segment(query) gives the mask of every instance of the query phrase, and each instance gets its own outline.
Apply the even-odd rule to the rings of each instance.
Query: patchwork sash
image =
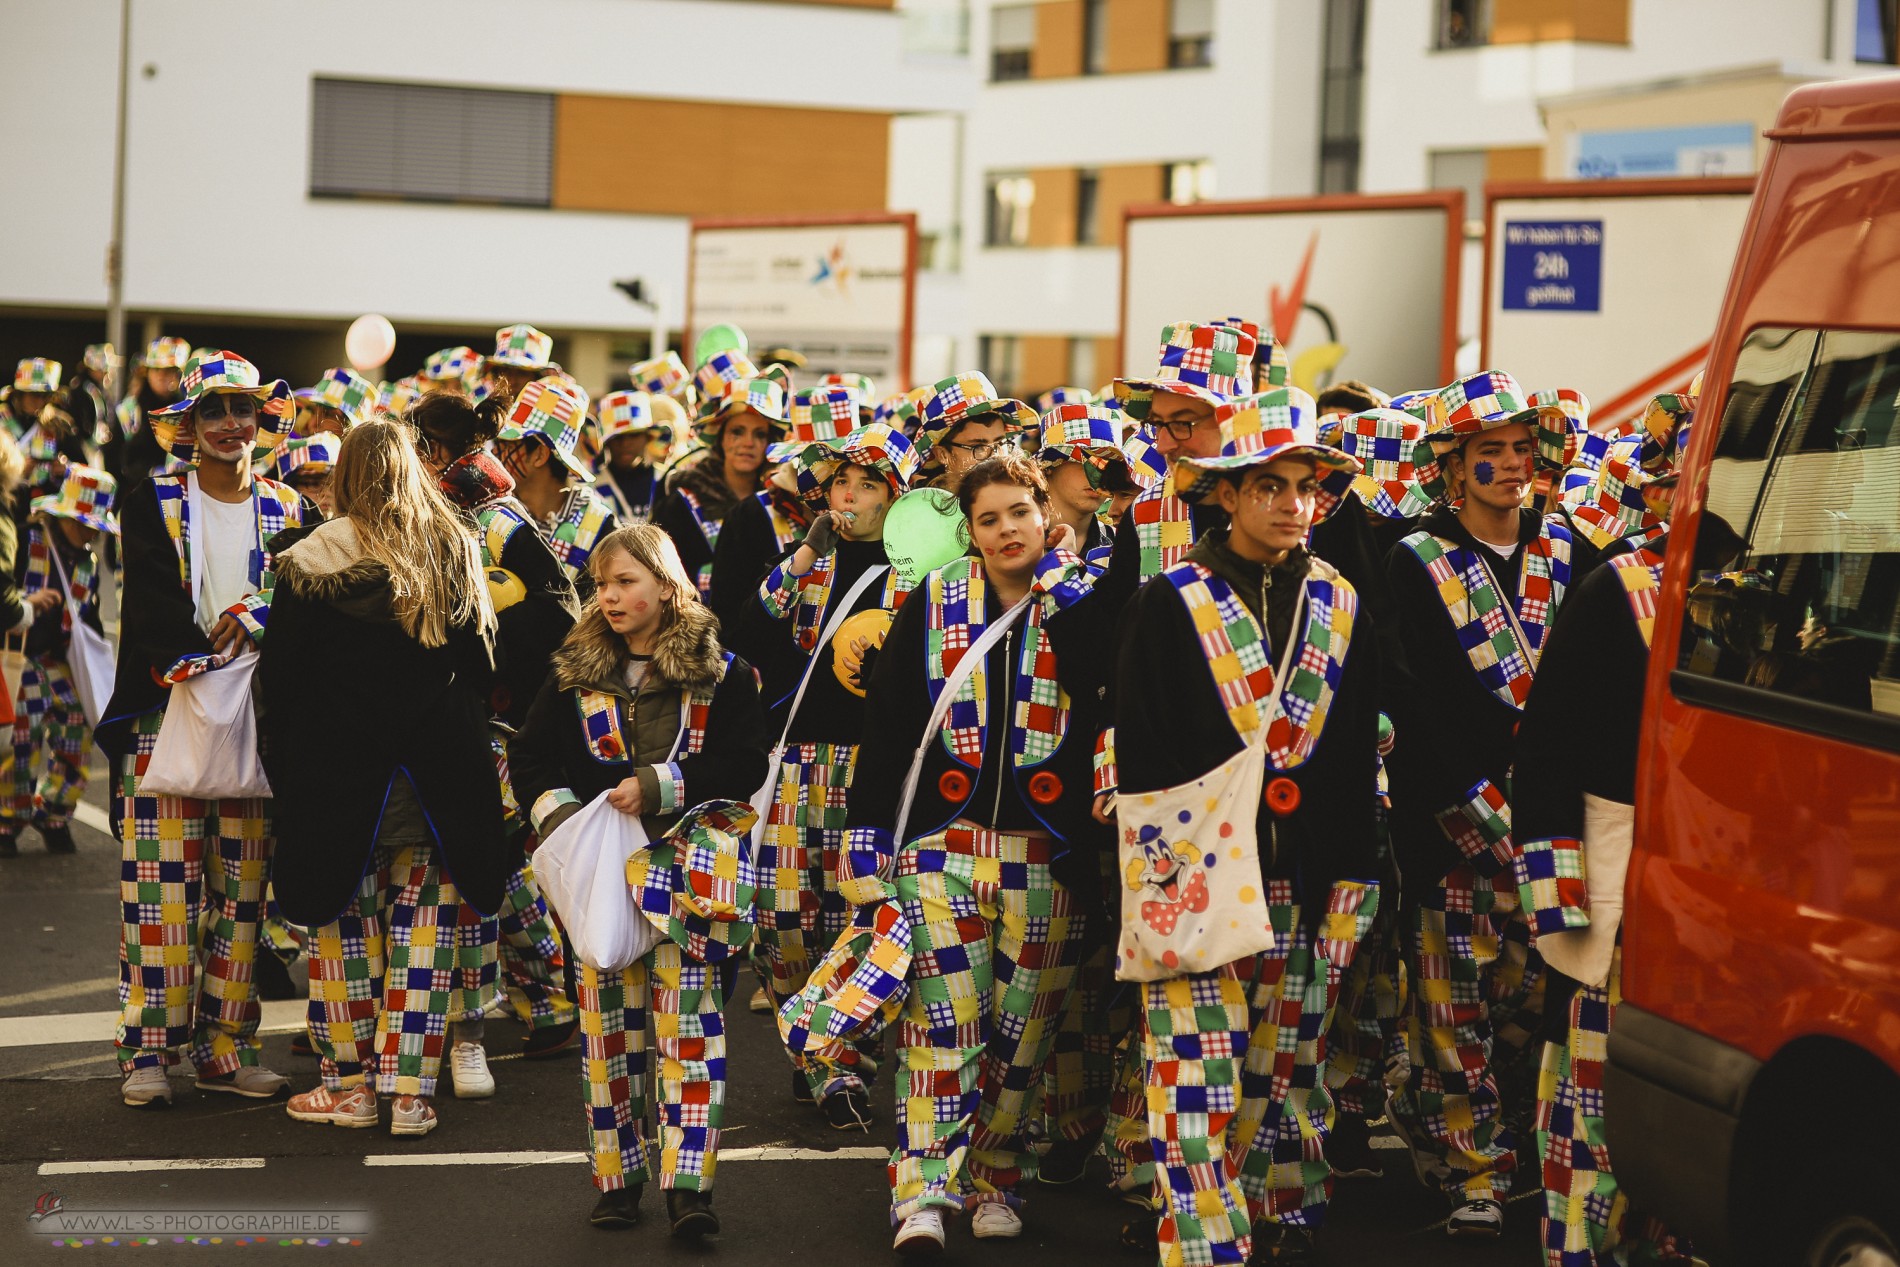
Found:
[[[271,561],[264,545],[273,537],[289,527],[301,526],[301,499],[294,489],[260,476],[253,479],[252,499],[257,521],[257,543],[252,553],[249,577],[252,584],[266,590]],[[179,558],[181,585],[189,591],[191,587],[189,502],[187,480],[189,471],[175,474],[154,476],[151,482],[158,501],[162,521]]]
[[[1055,595],[1043,595],[1029,607],[1022,625],[1013,694],[1014,704],[1010,740],[1013,763],[1018,769],[1042,764],[1056,752],[1067,730],[1071,701],[1056,679],[1056,659],[1043,627],[1051,608],[1061,603]],[[924,600],[927,604],[926,663],[927,684],[934,708],[953,672],[987,626],[986,580],[975,559],[962,558],[928,575]],[[968,765],[980,764],[985,747],[988,710],[986,665],[978,663],[956,691],[940,729],[941,741],[950,756]]]
[[[798,580],[798,587],[793,603],[794,636],[799,647],[809,655],[817,649],[825,615],[832,595],[832,579],[835,555],[829,553],[818,559],[812,569]],[[909,589],[893,567],[885,574],[879,605],[885,610],[895,612],[901,605]]]
[[[1343,580],[1310,572],[1305,580],[1306,614],[1302,644],[1280,696],[1280,713],[1267,725],[1266,748],[1269,762],[1276,770],[1293,770],[1309,759],[1319,739],[1342,676],[1357,610],[1357,593]],[[1266,716],[1276,670],[1266,631],[1226,581],[1201,565],[1189,562],[1163,572],[1186,607],[1196,629],[1218,693],[1236,732],[1245,740],[1255,735]]]
[[[481,507],[477,514],[484,568],[499,567],[506,547],[516,532],[529,526],[521,510],[509,499],[496,499]]]
[[[583,486],[569,490],[547,536],[548,544],[570,580],[577,580],[587,568],[590,557],[613,516],[613,509],[602,497]]]
[[[1618,556],[1608,561],[1623,589],[1644,644],[1649,647],[1652,642],[1664,557],[1642,546],[1631,553]]]
[[[1473,669],[1487,690],[1512,708],[1521,709],[1529,693],[1547,633],[1570,579],[1571,536],[1567,529],[1546,519],[1537,538],[1525,544],[1516,599],[1507,610],[1488,567],[1476,551],[1424,531],[1407,536],[1402,544],[1416,556],[1429,574]]]
[[[575,692],[575,702],[589,751],[596,760],[603,763],[627,762],[630,758],[630,748],[623,735],[623,708],[626,698],[609,692],[579,690]],[[704,750],[711,704],[716,690],[715,686],[686,693],[683,710],[682,731],[676,743],[673,758],[694,755]],[[729,672],[734,654],[725,652],[724,662]]]
[[[61,629],[70,633],[75,614],[72,607],[78,606],[80,618],[96,616],[98,601],[95,585],[97,562],[95,554],[89,549],[74,552],[75,559],[66,577],[73,602],[61,604]],[[48,535],[54,530],[50,525],[35,523],[29,527],[27,565],[21,588],[26,593],[58,586],[52,552],[59,547]]]
[[[1193,544],[1193,531],[1190,505],[1174,493],[1173,475],[1171,471],[1158,486],[1139,495],[1131,509],[1140,557],[1140,581],[1146,582],[1177,564]]]

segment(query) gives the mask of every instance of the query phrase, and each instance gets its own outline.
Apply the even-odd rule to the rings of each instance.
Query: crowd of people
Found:
[[[1447,1197],[1452,1237],[1497,1237],[1513,1187],[1543,1187],[1544,1258],[1554,1266],[1687,1257],[1689,1249],[1623,1199],[1604,1143],[1600,1064],[1621,981],[1615,910],[1591,908],[1585,866],[1602,814],[1632,803],[1643,664],[1692,393],[1658,396],[1638,422],[1593,430],[1584,398],[1489,371],[1395,397],[1353,380],[1312,395],[1289,383],[1285,349],[1243,318],[1169,325],[1152,371],[1019,401],[973,371],[883,398],[862,374],[810,375],[794,352],[754,355],[739,332],[688,366],[672,352],[629,369],[632,388],[592,399],[530,325],[504,327],[491,354],[445,348],[414,377],[379,385],[344,367],[297,391],[232,352],[157,339],[116,411],[100,390],[113,354],[97,346],[71,383],[46,359],[20,363],[0,428],[0,621],[25,650],[0,796],[0,853],[29,829],[63,851],[95,738],[111,759],[122,853],[119,1057],[126,1105],[168,1107],[181,1055],[202,1091],[286,1102],[294,1121],[373,1129],[420,1137],[438,1125],[438,1095],[493,1096],[484,1023],[505,1006],[528,1028],[527,1057],[578,1059],[598,1227],[630,1227],[656,1178],[674,1236],[712,1234],[731,1000],[776,1015],[786,1060],[773,1077],[835,1129],[886,1133],[895,1250],[935,1253],[960,1214],[978,1239],[1020,1236],[1031,1184],[1078,1183],[1102,1155],[1127,1249],[1180,1266],[1310,1259],[1336,1180],[1376,1176],[1396,1156]],[[627,948],[606,954],[594,906],[547,904],[535,856],[623,835]],[[258,988],[296,954],[308,958],[307,1033],[320,1078],[298,1092],[260,1060]],[[886,546],[886,525],[922,506],[954,541],[936,560]],[[118,583],[116,677],[99,607]],[[1372,1146],[1388,1120],[1404,1149]]]

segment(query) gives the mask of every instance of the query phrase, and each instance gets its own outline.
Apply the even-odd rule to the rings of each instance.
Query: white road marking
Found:
[[[588,1154],[580,1152],[536,1151],[504,1151],[500,1152],[419,1154],[411,1153],[380,1154],[363,1157],[364,1165],[371,1167],[522,1165],[582,1163],[588,1161]],[[875,1160],[888,1161],[890,1149],[869,1147],[847,1148],[831,1151],[790,1147],[767,1147],[722,1149],[719,1154],[720,1163],[751,1161]]]
[[[38,1046],[112,1041],[121,1012],[115,1010],[44,1016],[0,1018],[0,1049]],[[304,1000],[275,1000],[263,1002],[260,1034],[289,1033],[304,1029],[307,1004]]]
[[[116,988],[119,979],[115,976],[46,987],[32,991],[0,997],[0,1008],[8,1008],[55,1001],[76,995]]]
[[[37,1174],[42,1177],[66,1175],[125,1173],[157,1171],[263,1169],[268,1159],[261,1157],[240,1157],[236,1158],[125,1159],[89,1161],[49,1162],[40,1164]]]

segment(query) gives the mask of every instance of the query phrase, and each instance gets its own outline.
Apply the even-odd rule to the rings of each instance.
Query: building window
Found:
[[[1858,0],[1855,57],[1859,63],[1896,64],[1896,40],[1900,25],[1900,0]]]
[[[1029,242],[1030,217],[1035,198],[1035,184],[1032,177],[1020,174],[991,176],[988,190],[985,243],[989,246],[1023,246]]]
[[[1091,76],[1106,72],[1108,56],[1109,0],[1084,0],[1083,13],[1083,73]]]
[[[980,335],[978,341],[979,362],[982,371],[1000,392],[1007,393],[1015,390],[1022,377],[1022,342],[1017,336],[1003,335]]]
[[[993,81],[1021,80],[1031,77],[1031,62],[1036,33],[1036,10],[1034,4],[1018,4],[995,8],[992,12],[991,77]]]
[[[904,23],[904,51],[908,54],[931,56],[965,56],[969,50],[969,15],[967,0],[909,0],[901,9]]]
[[[1447,49],[1484,45],[1490,43],[1491,15],[1491,0],[1438,0],[1437,15],[1436,48]]]
[[[314,80],[309,191],[314,196],[357,196],[546,207],[550,205],[554,108],[551,94],[318,78]]]
[[[1758,329],[1739,352],[1708,478],[1677,664],[1678,693],[1719,709],[1859,742],[1900,750],[1900,407],[1900,335],[1884,332]]]
[[[1171,204],[1184,205],[1212,199],[1215,193],[1214,165],[1210,160],[1171,163],[1164,168],[1164,186],[1166,195]]]
[[[1213,0],[1171,0],[1170,21],[1169,66],[1176,69],[1212,66],[1214,27]]]
[[[1075,212],[1076,218],[1074,239],[1078,245],[1093,245],[1098,243],[1097,209],[1099,200],[1099,175],[1095,170],[1084,169],[1077,172]]]
[[[1326,6],[1321,84],[1319,193],[1324,194],[1358,191],[1363,121],[1363,37],[1366,0],[1333,0]]]

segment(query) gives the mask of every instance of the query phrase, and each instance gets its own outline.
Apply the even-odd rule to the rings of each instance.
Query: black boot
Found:
[[[56,854],[72,854],[76,852],[76,844],[68,825],[50,826],[40,822],[38,829],[48,852]]]
[[[589,1216],[590,1224],[599,1228],[615,1230],[636,1226],[641,1221],[638,1205],[643,1190],[641,1184],[603,1192]]]
[[[666,1192],[667,1209],[671,1225],[671,1234],[674,1238],[694,1240],[719,1233],[720,1225],[718,1218],[711,1208],[711,1194],[697,1191],[674,1189]]]
[[[791,1091],[794,1102],[804,1104],[811,1104],[815,1102],[815,1096],[812,1090],[808,1079],[802,1069],[794,1067],[792,1071]]]
[[[577,1041],[579,1034],[579,1021],[575,1020],[532,1030],[524,1045],[523,1058],[529,1060],[542,1060],[554,1058]]]
[[[1083,1140],[1074,1140],[1058,1137],[1038,1163],[1037,1176],[1040,1183],[1055,1186],[1065,1185],[1082,1179],[1099,1142],[1099,1134]]]
[[[1256,1223],[1253,1230],[1253,1251],[1248,1261],[1251,1267],[1268,1267],[1272,1264],[1313,1262],[1316,1252],[1314,1235],[1311,1229],[1301,1226],[1272,1223]]]

